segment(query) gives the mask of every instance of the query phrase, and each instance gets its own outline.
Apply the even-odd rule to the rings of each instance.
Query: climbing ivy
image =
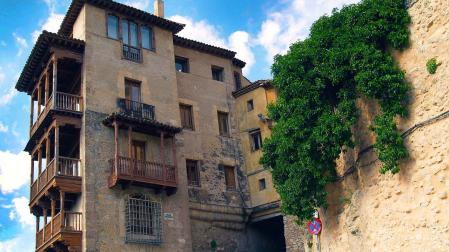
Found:
[[[405,81],[403,73],[392,57],[391,50],[402,50],[408,46],[410,17],[402,0],[363,0],[358,4],[345,6],[340,10],[334,10],[330,16],[323,16],[312,25],[309,38],[292,44],[287,54],[275,57],[272,69],[274,85],[278,91],[278,101],[269,107],[269,115],[276,123],[271,137],[264,142],[261,164],[271,169],[275,186],[282,199],[282,207],[285,213],[298,216],[299,221],[310,219],[318,207],[326,206],[326,185],[336,179],[336,161],[343,149],[354,147],[352,129],[358,118],[356,99],[362,97],[374,99],[380,106],[380,112],[370,127],[376,135],[375,149],[383,165],[380,171],[396,173],[399,171],[398,161],[407,157],[408,153],[403,143],[403,139],[397,129],[395,122],[397,116],[406,117],[409,86]]]

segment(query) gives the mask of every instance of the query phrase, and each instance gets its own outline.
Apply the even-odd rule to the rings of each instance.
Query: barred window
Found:
[[[148,195],[138,194],[129,195],[126,201],[126,242],[131,243],[161,244],[162,240],[161,205],[161,203],[153,201],[151,199]]]
[[[188,181],[188,185],[190,186],[194,186],[199,187],[200,185],[200,173],[198,165],[198,161],[194,160],[186,160],[187,175]]]

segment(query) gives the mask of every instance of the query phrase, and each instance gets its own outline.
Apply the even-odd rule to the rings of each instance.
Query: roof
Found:
[[[235,57],[232,61],[233,64],[238,67],[243,68],[245,67],[246,64],[247,63],[241,60],[236,58]]]
[[[177,127],[159,122],[158,121],[149,119],[132,117],[123,113],[112,113],[102,121],[105,126],[112,127],[114,121],[116,120],[123,123],[130,124],[135,126],[133,130],[137,131],[151,134],[152,133],[156,134],[160,132],[165,132],[173,135],[181,132],[182,128]]]
[[[144,22],[150,23],[173,32],[176,34],[184,28],[184,24],[177,23],[164,18],[159,17],[144,11],[137,9],[133,7],[118,3],[111,0],[73,0],[64,18],[60,28],[57,34],[68,36],[71,34],[73,26],[84,4],[89,4],[121,14],[140,20]]]
[[[236,52],[226,49],[218,47],[201,42],[200,42],[175,35],[173,37],[173,41],[175,45],[176,45],[193,49],[203,52],[213,54],[222,57],[232,59],[234,59]]]
[[[39,37],[26,63],[18,80],[16,85],[16,89],[21,92],[28,92],[33,86],[33,78],[36,71],[39,71],[42,66],[41,62],[49,55],[49,51],[50,47],[60,47],[68,49],[73,51],[83,53],[85,44],[83,40],[74,39],[45,31],[44,30]]]
[[[233,92],[232,95],[236,98],[240,96],[250,92],[260,87],[267,88],[271,88],[272,86],[272,80],[258,80],[247,86],[245,86]]]

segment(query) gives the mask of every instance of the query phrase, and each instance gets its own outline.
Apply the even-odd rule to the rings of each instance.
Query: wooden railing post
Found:
[[[38,152],[38,174],[37,183],[38,191],[41,185],[40,184],[40,178],[42,171],[42,155],[40,146],[39,145]]]
[[[34,90],[31,96],[30,112],[30,133],[31,135],[31,130],[33,125],[34,115],[34,93],[35,95]]]
[[[34,180],[34,152],[31,156],[31,165],[30,182],[30,199],[34,198],[32,196],[33,191],[32,193],[32,188]]]
[[[36,216],[36,237],[37,237],[39,232],[40,218],[39,216]],[[37,240],[36,242],[36,247],[37,249],[39,245],[40,246],[41,245],[37,243]]]

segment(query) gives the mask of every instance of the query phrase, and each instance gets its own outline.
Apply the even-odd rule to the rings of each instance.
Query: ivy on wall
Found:
[[[336,161],[344,147],[355,147],[351,130],[358,117],[356,98],[363,97],[375,99],[380,105],[381,110],[370,127],[376,135],[375,149],[383,165],[380,172],[399,172],[398,161],[407,157],[408,153],[403,143],[403,139],[398,131],[394,120],[397,116],[406,117],[409,86],[406,83],[404,74],[393,59],[390,50],[402,50],[408,46],[409,38],[408,27],[411,21],[403,0],[363,0],[358,4],[346,6],[339,10],[334,10],[330,16],[323,16],[313,24],[308,38],[292,45],[286,55],[276,56],[272,67],[273,81],[279,95],[277,102],[269,106],[269,115],[276,123],[271,137],[264,142],[261,164],[271,169],[275,186],[281,197],[283,210],[287,214],[296,215],[300,221],[310,219],[317,208],[326,206],[326,185],[336,179]]]

